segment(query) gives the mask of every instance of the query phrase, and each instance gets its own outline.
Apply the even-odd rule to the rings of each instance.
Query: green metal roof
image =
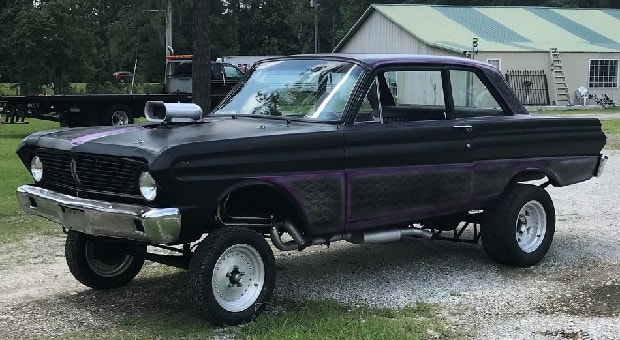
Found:
[[[620,52],[620,9],[577,9],[538,7],[500,7],[425,5],[371,5],[336,48],[336,52],[354,35],[357,30],[374,11],[378,12],[417,38],[430,45],[460,53],[471,48],[472,38],[476,36],[479,40],[478,51],[495,52],[514,52],[547,51],[551,48],[557,48],[563,52]]]

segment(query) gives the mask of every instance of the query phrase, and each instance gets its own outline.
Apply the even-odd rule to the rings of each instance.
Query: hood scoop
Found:
[[[149,122],[162,123],[186,123],[197,122],[202,118],[203,112],[200,106],[192,103],[166,103],[162,101],[148,101],[145,106],[144,111],[145,116]]]

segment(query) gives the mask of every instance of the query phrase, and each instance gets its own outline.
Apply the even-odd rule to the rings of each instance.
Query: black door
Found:
[[[373,122],[352,125],[345,129],[346,195],[346,220],[348,229],[362,229],[374,226],[399,224],[434,215],[451,213],[466,210],[466,205],[471,196],[473,171],[473,164],[471,158],[471,126],[450,119],[383,123]]]

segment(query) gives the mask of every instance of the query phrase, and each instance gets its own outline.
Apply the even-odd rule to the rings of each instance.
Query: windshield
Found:
[[[304,60],[290,60],[271,61],[259,64],[249,77],[241,85],[234,94],[221,103],[213,114],[237,114],[278,116],[322,121],[329,120],[339,120],[354,86],[362,70],[360,66],[348,62],[329,60]]]

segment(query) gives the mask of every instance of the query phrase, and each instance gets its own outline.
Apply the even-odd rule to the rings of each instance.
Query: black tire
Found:
[[[263,236],[252,230],[240,227],[224,227],[211,233],[199,244],[190,261],[189,270],[189,283],[188,288],[191,301],[205,318],[216,324],[233,325],[251,321],[262,311],[270,300],[275,286],[276,273],[273,252]]]
[[[548,251],[552,242],[555,229],[555,212],[552,200],[547,192],[543,188],[533,185],[517,184],[511,186],[504,192],[495,206],[485,211],[481,227],[483,246],[489,257],[499,263],[521,267],[529,267],[541,261]]]
[[[94,289],[110,289],[124,286],[133,280],[141,269],[145,261],[146,245],[102,237],[96,237],[70,230],[68,233],[65,246],[66,260],[70,271],[77,280],[83,284]]]
[[[134,124],[134,118],[132,110],[129,106],[122,104],[115,104],[110,107],[104,112],[100,114],[99,119],[99,125],[112,126],[117,126],[130,124]]]
[[[82,126],[84,125],[82,121],[81,122],[80,117],[78,114],[69,112],[64,114],[61,119],[60,124],[61,127],[69,127],[69,128]]]

